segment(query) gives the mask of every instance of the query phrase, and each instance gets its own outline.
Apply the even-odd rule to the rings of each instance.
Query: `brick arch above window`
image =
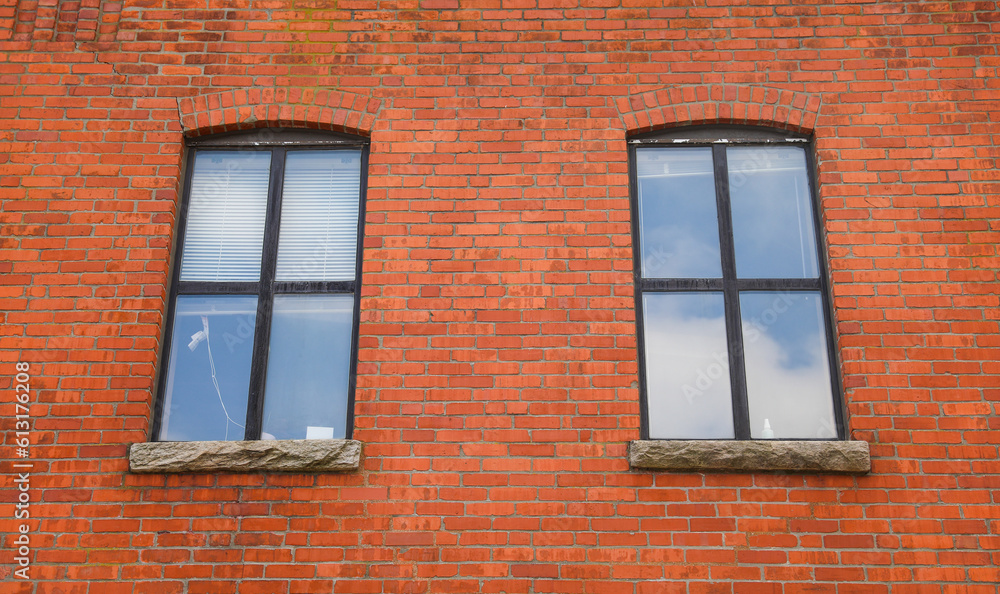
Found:
[[[189,137],[267,127],[308,128],[334,131],[370,137],[380,105],[382,100],[348,92],[306,89],[240,89],[206,94],[178,99],[178,108],[183,132]]]
[[[617,105],[628,136],[669,127],[708,124],[741,124],[786,129],[809,134],[815,127],[822,101],[818,95],[767,87],[717,84],[672,87],[617,99]]]

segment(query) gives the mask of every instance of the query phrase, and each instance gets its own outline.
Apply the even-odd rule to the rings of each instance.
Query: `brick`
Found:
[[[452,1],[304,3],[0,1],[0,378],[11,378],[14,361],[32,362],[32,574],[37,592],[806,592],[994,592],[997,518],[993,493],[998,464],[998,217],[995,6],[969,2],[945,9],[934,3],[667,6],[643,1],[512,2],[486,7]],[[819,201],[850,435],[870,442],[874,472],[862,477],[641,473],[628,468],[624,446],[640,435],[627,137],[688,122],[768,126],[813,136]],[[138,476],[127,473],[126,444],[147,440],[151,419],[183,168],[184,137],[279,125],[338,131],[371,138],[354,437],[365,443],[358,473]],[[9,414],[1,423],[10,445],[15,427]]]

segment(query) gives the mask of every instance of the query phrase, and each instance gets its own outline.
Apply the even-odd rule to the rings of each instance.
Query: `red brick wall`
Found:
[[[485,0],[312,1],[304,0],[0,0],[0,383],[5,472],[14,460],[14,362],[31,364],[31,581],[16,580],[13,474],[5,474],[0,519],[5,535],[0,571],[4,591],[43,593],[543,592],[548,593],[756,592],[997,592],[1000,560],[1000,320],[999,13],[995,2],[657,2],[642,0]],[[689,122],[757,122],[814,133],[850,436],[871,442],[873,472],[867,476],[667,474],[630,470],[624,453],[639,427],[626,136],[640,131]],[[136,476],[127,472],[126,444],[147,440],[185,134],[262,125],[301,125],[371,135],[355,438],[365,442],[360,473]]]

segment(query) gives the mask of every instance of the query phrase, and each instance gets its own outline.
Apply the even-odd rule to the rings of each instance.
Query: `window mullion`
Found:
[[[719,227],[720,245],[722,263],[726,329],[728,337],[729,355],[729,365],[735,438],[739,440],[750,439],[749,410],[747,394],[738,284],[737,279],[734,236],[730,204],[727,163],[725,146],[717,144],[712,147]]]
[[[268,204],[264,230],[254,347],[246,421],[245,440],[258,440],[261,435],[264,392],[273,299],[278,240],[280,225],[281,191],[283,183],[285,156],[285,148],[274,148],[271,154],[271,177],[268,192]]]
[[[259,282],[253,281],[180,281],[176,283],[178,294],[222,294],[226,295],[239,294],[244,294],[253,295],[258,293]]]
[[[643,292],[650,291],[667,292],[671,291],[692,292],[717,292],[723,290],[723,280],[719,278],[684,278],[656,279],[640,278],[638,284]]]

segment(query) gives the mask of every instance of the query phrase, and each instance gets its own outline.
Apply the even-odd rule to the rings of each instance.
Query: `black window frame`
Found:
[[[178,210],[176,234],[174,239],[170,288],[159,356],[157,387],[150,434],[153,441],[160,441],[165,402],[167,368],[171,346],[177,297],[185,295],[241,295],[257,297],[257,304],[244,441],[261,440],[265,384],[274,296],[281,294],[353,295],[354,299],[349,368],[345,439],[351,439],[353,434],[358,357],[359,324],[368,169],[370,142],[368,138],[329,131],[282,128],[261,128],[186,139],[182,193]],[[204,151],[235,151],[271,152],[271,159],[260,274],[258,281],[180,281],[180,268],[189,208],[195,156]],[[354,281],[275,281],[285,157],[290,151],[319,150],[360,150],[359,200]]]
[[[650,440],[645,343],[642,297],[646,293],[692,292],[714,292],[723,294],[727,341],[735,441],[753,441],[751,434],[739,297],[741,291],[816,291],[821,295],[837,437],[830,439],[787,438],[792,441],[834,441],[847,439],[847,418],[840,373],[841,367],[832,309],[833,298],[830,287],[827,258],[828,252],[824,236],[812,139],[808,136],[789,131],[765,127],[730,125],[706,125],[673,128],[640,134],[628,139],[631,224],[633,248],[634,291],[640,399],[640,435],[642,440]],[[797,279],[793,278],[755,278],[741,279],[737,276],[726,150],[728,146],[798,146],[804,148],[812,209],[818,265],[818,278]],[[643,278],[642,273],[642,250],[640,233],[637,152],[641,147],[707,147],[712,149],[722,271],[722,278]]]

